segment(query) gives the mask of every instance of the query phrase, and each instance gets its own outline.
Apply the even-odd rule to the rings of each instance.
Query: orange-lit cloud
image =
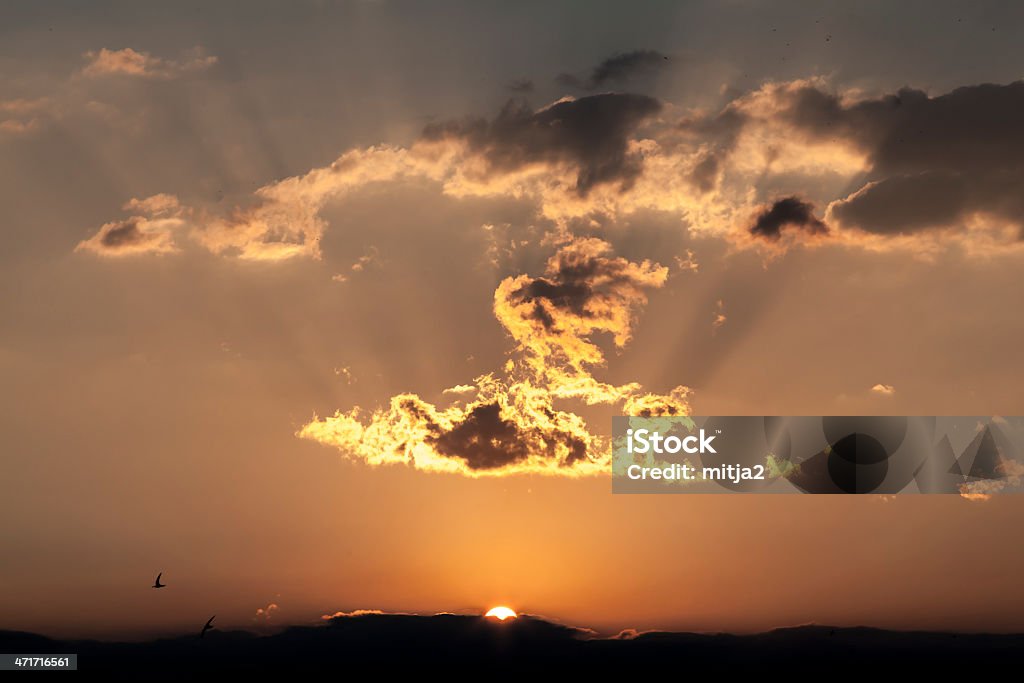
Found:
[[[912,88],[877,98],[830,92],[824,78],[767,84],[732,99],[717,111],[686,112],[646,96],[609,93],[559,100],[536,110],[512,101],[492,119],[470,118],[430,125],[408,148],[383,145],[347,151],[330,165],[264,185],[249,202],[226,214],[196,210],[189,235],[213,253],[253,260],[320,258],[320,242],[327,227],[321,213],[327,204],[372,183],[427,180],[449,197],[513,198],[533,205],[539,218],[563,231],[572,221],[599,216],[613,220],[641,211],[655,211],[677,217],[692,235],[725,239],[738,249],[753,248],[775,255],[797,245],[908,251],[923,257],[955,244],[972,255],[1021,250],[1024,138],[1003,114],[1024,102],[1024,83],[972,86],[934,97]],[[493,263],[520,243],[516,235],[494,236],[488,256]],[[133,53],[118,60],[148,64]]]
[[[885,396],[890,396],[894,395],[896,391],[894,386],[889,384],[878,383],[871,387],[871,391],[874,393]]]
[[[254,620],[259,622],[270,623],[278,610],[279,610],[279,606],[275,603],[271,602],[265,607],[257,608],[255,615]]]
[[[138,51],[131,48],[113,49],[103,48],[85,53],[86,65],[82,69],[82,75],[89,77],[114,76],[123,76],[158,79],[169,79],[185,74],[203,71],[217,62],[217,57],[205,54],[202,49],[198,47],[188,51],[178,60],[161,58],[144,51]]]
[[[53,105],[48,97],[27,99],[23,98],[0,101],[0,133],[18,135],[33,132],[41,126],[41,117]]]
[[[279,260],[300,256],[320,258],[320,241],[327,225],[319,214],[327,202],[371,183],[391,181],[406,177],[431,177],[437,175],[434,159],[398,147],[380,146],[345,153],[329,166],[314,169],[303,175],[285,179],[257,189],[253,206],[237,209],[227,217],[207,217],[193,230],[193,238],[212,252],[252,260]]]
[[[387,614],[380,610],[370,609],[362,609],[358,610],[354,610],[350,612],[338,611],[332,614],[327,614],[321,615],[320,619],[327,621],[338,618],[357,617],[371,615],[382,615]]]
[[[999,493],[1008,487],[1018,488],[1024,480],[1024,463],[1004,458],[996,467],[996,474],[998,478],[969,481],[960,485],[959,489],[961,497],[973,501],[988,501],[992,495]]]
[[[394,396],[388,407],[367,414],[358,408],[309,422],[297,435],[338,448],[344,455],[373,465],[405,464],[421,470],[479,476],[530,473],[576,476],[607,472],[609,456],[606,439],[592,434],[581,416],[555,406],[557,399],[578,398],[590,403],[622,403],[625,411],[644,415],[685,414],[689,410],[686,387],[677,387],[666,397],[642,392],[638,383],[616,386],[600,382],[590,373],[606,361],[593,337],[600,333],[608,334],[619,347],[629,342],[634,312],[646,302],[646,289],[661,287],[667,277],[667,268],[647,261],[636,263],[610,255],[610,245],[595,238],[576,238],[565,243],[549,261],[543,277],[520,276],[503,279],[495,293],[494,313],[517,344],[501,378],[491,374],[476,378],[474,386],[456,386],[460,395],[476,394],[470,401],[441,408],[413,394]]]
[[[556,396],[581,398],[590,403],[614,403],[633,393],[636,386],[616,387],[596,382],[589,370],[604,364],[604,354],[594,342],[596,333],[609,334],[616,346],[623,347],[630,339],[633,320],[637,309],[647,302],[647,290],[661,287],[667,279],[668,268],[645,260],[637,263],[609,255],[611,245],[597,238],[578,238],[565,245],[548,261],[544,276],[534,277],[523,275],[507,278],[499,284],[494,296],[494,314],[517,343],[518,363],[526,367],[533,377]]]
[[[79,243],[75,250],[92,252],[98,255],[116,257],[144,253],[168,254],[176,252],[175,235],[185,226],[188,210],[181,206],[177,198],[166,194],[160,194],[142,199],[132,199],[122,208],[133,213],[129,218],[104,224],[94,236]]]
[[[694,251],[690,249],[686,249],[682,255],[675,256],[675,261],[680,272],[686,272],[699,273],[700,266],[696,258]]]

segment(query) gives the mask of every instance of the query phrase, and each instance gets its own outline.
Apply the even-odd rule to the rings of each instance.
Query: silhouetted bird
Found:
[[[166,584],[162,584],[160,581],[162,575],[161,571],[156,578],[155,582],[152,587],[157,589],[165,587]]]
[[[212,622],[214,621],[215,615],[208,620],[202,629],[199,635],[200,638],[203,638],[208,630],[213,630]]]

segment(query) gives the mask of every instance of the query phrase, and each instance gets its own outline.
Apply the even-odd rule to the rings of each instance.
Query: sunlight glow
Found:
[[[510,618],[514,619],[518,616],[515,611],[505,606],[496,606],[488,611],[485,615],[487,617],[492,617],[502,621],[504,621]]]

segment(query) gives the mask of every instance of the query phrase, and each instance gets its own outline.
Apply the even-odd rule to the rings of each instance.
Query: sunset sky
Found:
[[[366,2],[3,3],[0,24],[0,627],[64,636],[139,637],[190,630],[215,612],[221,628],[268,629],[342,611],[479,612],[498,604],[611,634],[625,628],[747,632],[802,623],[996,631],[1024,631],[1024,496],[612,496],[608,443],[613,415],[642,412],[708,415],[1023,415],[1024,258],[1024,5],[992,2],[764,2],[604,3]],[[148,588],[160,570],[167,590]]]

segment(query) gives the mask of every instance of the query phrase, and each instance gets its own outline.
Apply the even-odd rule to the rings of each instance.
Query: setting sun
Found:
[[[487,617],[492,617],[502,621],[512,618],[517,618],[517,613],[508,607],[504,606],[498,606],[489,610],[485,615]]]

